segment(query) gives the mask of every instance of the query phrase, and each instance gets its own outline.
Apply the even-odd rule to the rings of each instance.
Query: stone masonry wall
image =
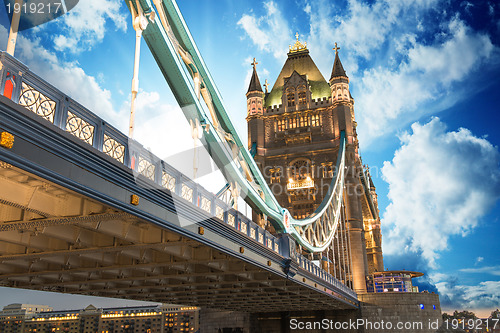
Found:
[[[358,295],[361,302],[361,317],[365,320],[364,329],[364,333],[385,332],[418,333],[435,333],[441,324],[441,309],[438,295],[433,293],[394,293],[371,293]],[[385,329],[379,329],[383,321]],[[388,329],[387,325],[391,325],[393,329]]]

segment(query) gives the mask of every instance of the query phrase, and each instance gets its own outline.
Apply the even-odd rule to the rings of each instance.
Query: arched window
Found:
[[[282,118],[283,119],[277,119],[276,122],[276,130],[277,132],[281,132],[285,130],[286,130],[286,120]]]
[[[320,118],[318,114],[314,114],[316,115],[311,115],[311,125],[312,127],[316,127],[320,126]]]
[[[302,116],[298,116],[298,127],[304,127],[308,126],[308,117],[306,116],[300,115]]]

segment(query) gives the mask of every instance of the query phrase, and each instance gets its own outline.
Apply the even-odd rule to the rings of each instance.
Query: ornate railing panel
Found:
[[[173,192],[175,191],[176,181],[175,177],[163,170],[162,173],[162,186],[167,189]]]
[[[72,112],[68,110],[68,117],[66,121],[66,131],[67,131],[88,144],[93,145],[94,135],[95,126],[92,125],[88,122],[83,119]]]
[[[104,139],[102,149],[103,152],[114,159],[122,163],[124,163],[125,151],[125,147],[124,145],[120,143],[112,137],[106,134],[104,134]]]
[[[137,170],[140,174],[153,181],[155,180],[155,170],[156,168],[154,164],[153,164],[148,160],[141,156],[140,155]]]
[[[34,113],[39,115],[54,124],[54,119],[56,107],[56,102],[48,97],[44,94],[35,88],[25,82],[22,82],[22,87],[19,99],[19,104],[25,107]]]

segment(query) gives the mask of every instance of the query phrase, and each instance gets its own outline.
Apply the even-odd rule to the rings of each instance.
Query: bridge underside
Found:
[[[254,312],[352,308],[312,289],[256,266],[124,212],[99,203],[6,163],[0,161],[0,286],[58,292],[191,305],[221,309]]]

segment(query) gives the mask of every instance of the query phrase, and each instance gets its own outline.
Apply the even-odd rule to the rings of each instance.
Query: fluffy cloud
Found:
[[[500,303],[500,281],[485,281],[473,286],[459,284],[459,280],[455,277],[448,277],[440,276],[436,285],[440,294],[440,301],[443,311],[452,311],[456,309],[470,309],[478,313],[482,313],[482,316],[487,316],[492,308],[498,307]]]
[[[442,39],[430,45],[416,44],[410,40],[411,47],[407,51],[406,61],[401,62],[394,71],[387,67],[377,67],[364,71],[361,78],[359,89],[363,92],[357,100],[357,113],[360,119],[360,126],[359,131],[362,142],[369,143],[377,137],[392,132],[400,126],[415,120],[426,114],[438,112],[451,106],[467,95],[462,93],[454,84],[461,82],[491,58],[495,48],[487,35],[473,31],[462,21],[455,18],[448,25],[447,31],[443,32]]]
[[[94,45],[102,41],[105,35],[107,22],[113,22],[116,28],[125,32],[127,28],[127,16],[119,12],[123,1],[117,0],[87,0],[79,2],[69,13],[62,16],[58,23],[61,29],[61,33],[53,37],[56,50],[74,53],[89,49]]]
[[[275,58],[282,60],[286,57],[287,47],[292,34],[287,22],[281,12],[273,1],[269,1],[264,4],[266,12],[266,15],[260,17],[250,14],[244,14],[238,22],[238,24],[247,34],[254,44],[258,46],[260,50],[264,50],[273,54]]]
[[[159,93],[154,91],[150,92],[141,90],[137,95],[135,120],[134,139],[139,142],[159,157],[164,158],[178,153],[193,148],[193,140],[190,134],[190,127],[179,106],[171,105],[162,100]],[[130,109],[130,96],[123,104],[120,109],[120,115],[121,123],[128,129]],[[162,124],[166,127],[164,130],[160,129]],[[170,124],[175,124],[175,126],[170,126]]]
[[[304,2],[303,9],[309,25],[309,34],[303,37],[307,41],[311,54],[321,71],[327,75],[331,69],[333,61],[332,43],[338,42],[341,48],[340,55],[351,82],[351,89],[356,102],[356,115],[359,126],[358,131],[362,148],[368,146],[381,136],[392,133],[424,116],[445,110],[458,102],[466,96],[470,96],[471,90],[485,85],[464,86],[460,84],[471,78],[472,74],[485,68],[485,63],[491,66],[500,50],[494,46],[489,35],[472,30],[458,15],[450,15],[446,4],[438,0],[406,1],[391,1],[377,0],[369,3],[357,0],[349,0],[346,4],[321,0]],[[260,49],[271,53],[280,59],[285,55],[282,44],[276,36],[283,36],[285,41],[291,40],[287,22],[282,20],[278,29],[266,23],[272,13],[280,13],[275,4],[271,2],[273,9],[263,16],[243,15],[239,23],[251,39]],[[428,17],[439,17],[440,25]],[[269,35],[273,38],[275,45],[271,43]]]
[[[407,251],[421,253],[431,267],[437,267],[436,261],[440,252],[447,249],[449,237],[453,235],[465,235],[476,226],[479,220],[494,204],[500,196],[500,171],[499,167],[500,155],[498,149],[485,139],[476,137],[467,129],[462,128],[457,131],[446,132],[446,127],[438,118],[434,118],[424,126],[416,122],[411,126],[413,133],[407,133],[401,136],[402,146],[395,154],[391,162],[385,162],[382,170],[383,178],[389,185],[388,197],[391,202],[386,209],[383,217],[384,235],[384,253],[391,254]]]
[[[166,162],[189,177],[193,179],[212,192],[218,192],[226,182],[212,160],[210,156],[198,140],[195,144],[191,136],[191,129],[180,107],[176,105],[168,104],[157,91],[141,91],[137,94],[134,139],[140,143],[147,149]],[[122,105],[119,112],[120,126],[128,129],[130,109],[130,97]],[[193,171],[195,153],[197,170],[196,177]],[[161,125],[165,126],[162,131]]]
[[[53,52],[45,48],[41,43],[39,39],[29,39],[19,34],[17,41],[16,48],[16,57],[28,66],[30,70],[41,77],[72,98],[80,103],[93,112],[99,115],[109,122],[113,124],[116,113],[111,100],[111,92],[101,87],[95,77],[89,75],[75,62],[67,62],[63,61]],[[8,32],[5,27],[0,26],[0,43],[6,43]]]

